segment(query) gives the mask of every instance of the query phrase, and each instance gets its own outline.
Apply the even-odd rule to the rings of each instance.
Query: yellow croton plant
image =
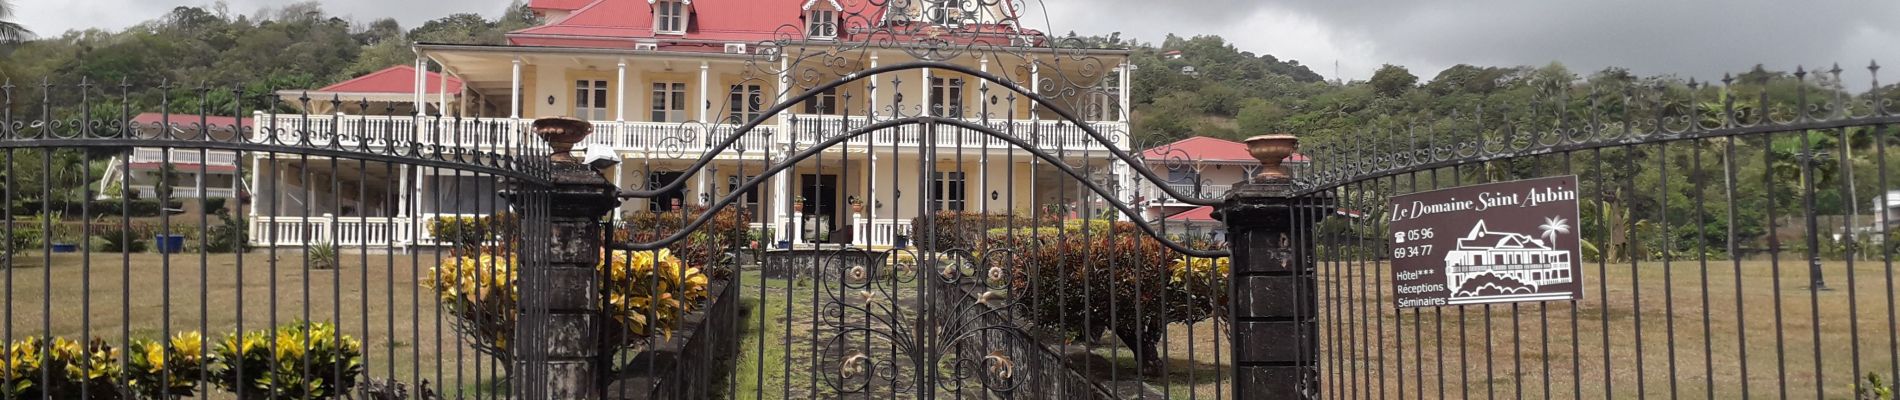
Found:
[[[604,312],[627,334],[620,338],[606,338],[628,344],[638,339],[658,334],[669,338],[683,316],[695,310],[707,295],[708,276],[699,269],[688,265],[668,249],[655,251],[614,251],[601,254],[604,260],[598,267],[601,293],[606,299]],[[484,251],[479,254],[443,259],[423,285],[434,290],[448,309],[461,320],[469,334],[505,353],[511,341],[517,319],[519,256],[507,252]]]

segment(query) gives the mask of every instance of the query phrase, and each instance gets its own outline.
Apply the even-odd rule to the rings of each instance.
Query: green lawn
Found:
[[[247,331],[303,319],[337,322],[340,332],[363,340],[367,377],[400,379],[413,387],[418,380],[427,380],[441,394],[472,393],[499,379],[502,368],[462,344],[438,308],[433,296],[416,282],[426,278],[437,257],[433,250],[417,255],[363,254],[347,249],[335,270],[305,270],[301,251],[277,252],[275,264],[267,248],[244,254],[178,254],[168,257],[157,254],[92,253],[88,264],[81,254],[54,254],[49,264],[37,250],[14,256],[11,270],[0,270],[0,285],[5,285],[5,328],[0,339],[50,335],[70,337],[93,336],[122,347],[123,333],[129,330],[133,337],[157,337],[169,332],[205,330],[211,340],[218,340],[241,324]]]
[[[1582,302],[1483,307],[1451,308],[1396,311],[1390,307],[1390,272],[1382,265],[1346,268],[1322,262],[1322,288],[1366,289],[1349,297],[1321,299],[1325,387],[1335,396],[1396,397],[1400,391],[1438,396],[1441,379],[1446,396],[1498,394],[1541,398],[1547,386],[1554,396],[1566,397],[1580,386],[1585,398],[1624,397],[1647,396],[1667,396],[1672,382],[1683,397],[1739,398],[1745,383],[1750,396],[1777,397],[1784,378],[1789,397],[1813,398],[1818,384],[1826,398],[1847,398],[1853,368],[1890,375],[1889,334],[1899,328],[1888,317],[1888,269],[1883,262],[1856,262],[1851,287],[1845,262],[1825,263],[1830,291],[1809,292],[1805,262],[1782,260],[1778,292],[1771,262],[1742,261],[1739,293],[1735,263],[1711,260],[1706,268],[1708,304],[1703,305],[1704,266],[1694,261],[1612,264],[1603,272],[1586,262],[1582,273],[1586,299]],[[92,254],[89,265],[77,254],[55,254],[50,263],[35,252],[16,256],[11,270],[0,271],[6,305],[3,337],[18,339],[28,335],[95,336],[118,344],[124,330],[142,338],[180,331],[206,329],[221,337],[241,321],[247,330],[303,318],[335,322],[366,345],[369,376],[413,382],[419,378],[467,395],[496,381],[500,368],[460,343],[430,295],[416,284],[437,258],[433,251],[418,256],[344,253],[341,269],[304,271],[301,252],[279,252],[273,272],[270,252],[261,250],[243,256],[217,255],[178,254],[168,258],[155,254]],[[813,357],[836,331],[820,321],[829,300],[810,283],[793,283],[744,272],[739,287],[743,303],[741,356],[729,387],[739,398],[830,397],[830,384],[816,379],[839,375],[838,354]],[[1226,377],[1231,349],[1213,322],[1171,326],[1167,349],[1168,375],[1147,378],[1149,385],[1179,398],[1191,393],[1204,398],[1231,389]],[[1135,373],[1132,351],[1103,346],[1091,350],[1124,377]],[[873,398],[896,397],[887,384],[873,385]],[[1816,374],[1816,322],[1819,328],[1820,374]],[[1669,362],[1672,343],[1676,365],[1672,378]],[[1711,334],[1703,334],[1705,313]],[[1605,339],[1611,354],[1605,366]]]
[[[1846,262],[1824,262],[1829,291],[1810,292],[1806,261],[1780,260],[1780,290],[1775,290],[1774,264],[1760,260],[1735,262],[1709,261],[1706,270],[1699,261],[1612,263],[1603,271],[1593,262],[1584,263],[1581,273],[1586,298],[1573,306],[1570,302],[1535,304],[1453,307],[1398,311],[1391,307],[1390,269],[1370,262],[1363,268],[1322,262],[1322,296],[1329,287],[1351,291],[1345,296],[1322,298],[1320,306],[1341,305],[1322,313],[1323,372],[1340,386],[1325,385],[1332,396],[1393,396],[1422,392],[1435,398],[1441,389],[1449,397],[1497,395],[1543,397],[1546,386],[1554,397],[1569,397],[1577,391],[1579,372],[1583,398],[1668,397],[1673,383],[1679,397],[1741,398],[1745,386],[1749,397],[1779,397],[1784,378],[1788,397],[1815,398],[1818,385],[1826,398],[1849,398],[1856,360],[1861,371],[1891,376],[1896,364],[1890,356],[1890,334],[1899,328],[1889,316],[1888,266],[1880,262],[1855,262],[1851,287]],[[1550,380],[1544,380],[1547,362]]]

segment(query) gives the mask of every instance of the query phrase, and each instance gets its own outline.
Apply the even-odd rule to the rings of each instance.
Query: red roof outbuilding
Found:
[[[1202,206],[1169,216],[1165,219],[1173,221],[1214,221],[1217,220],[1213,217],[1214,207],[1210,206]]]
[[[1195,136],[1143,151],[1141,157],[1146,160],[1163,161],[1170,159],[1178,159],[1186,161],[1237,162],[1251,163],[1256,162],[1248,150],[1246,144],[1228,140],[1202,136]],[[1296,153],[1285,160],[1289,162],[1306,162],[1310,160],[1304,155]]]
[[[312,92],[335,93],[415,93],[415,67],[408,65],[398,65],[366,74],[318,89]],[[442,93],[442,81],[444,77],[435,72],[425,72],[425,93],[434,94]],[[458,93],[462,90],[463,82],[452,77],[447,77],[447,93]]]

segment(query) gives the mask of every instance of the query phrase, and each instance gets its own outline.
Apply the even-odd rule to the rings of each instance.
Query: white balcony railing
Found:
[[[528,140],[529,119],[423,119],[419,130],[416,117],[388,116],[257,114],[253,140],[267,140],[274,131],[278,142],[327,145],[334,139],[344,146],[355,146],[367,141],[370,146],[412,142],[502,153],[523,146],[539,146],[539,140]],[[701,153],[736,132],[738,125],[714,124],[594,121],[595,131],[582,144],[588,146],[605,146],[622,153]],[[793,139],[778,134],[790,129],[799,145],[811,145],[868,123],[866,118],[822,115],[796,115],[774,124],[762,125],[740,138],[735,147],[758,153],[775,142],[783,143]],[[1079,125],[1065,122],[1020,120],[987,122],[989,126],[1047,150],[1105,150],[1107,145],[1090,137]],[[877,131],[848,141],[853,145],[919,147],[925,139],[917,125]],[[964,129],[939,129],[934,137],[938,147],[954,147],[1004,149],[1011,147],[1007,141]],[[1125,140],[1125,129],[1120,122],[1090,122],[1097,130],[1115,141]]]
[[[1108,146],[1088,135],[1080,126],[1073,123],[1051,121],[1006,120],[986,122],[987,126],[1025,141],[1046,150],[1105,150]],[[797,115],[791,124],[798,143],[808,145],[824,141],[843,133],[868,125],[868,119],[861,116]],[[940,147],[960,146],[970,148],[1006,149],[1012,146],[1007,141],[975,131],[962,129],[939,129],[935,135],[935,144]],[[917,125],[907,125],[899,128],[881,130],[849,140],[851,144],[907,147],[921,145],[925,139]],[[1097,132],[1112,140],[1124,140],[1126,131],[1120,122],[1090,122]],[[1125,144],[1115,143],[1119,147]]]
[[[256,141],[269,140],[274,132],[276,142],[295,144],[307,140],[312,144],[327,145],[334,140],[345,146],[355,146],[366,142],[371,146],[414,142],[426,145],[437,145],[489,152],[505,152],[525,145],[532,146],[539,142],[524,141],[530,120],[422,118],[421,130],[416,129],[418,118],[403,116],[260,114],[254,127],[253,136]]]
[[[1204,184],[1197,186],[1191,183],[1168,183],[1167,186],[1180,193],[1191,198],[1208,199],[1220,199],[1234,186],[1229,184]],[[1175,198],[1169,195],[1158,187],[1150,186],[1145,194],[1146,198],[1166,204],[1184,204]]]
[[[209,187],[205,188],[203,193],[199,192],[198,188],[191,184],[184,184],[182,185],[173,185],[170,196],[174,198],[233,198],[237,196],[237,189],[233,188],[223,188]],[[128,187],[141,193],[149,193],[155,195],[158,193],[155,185],[131,185]]]
[[[406,218],[366,217],[339,217],[324,215],[307,217],[299,216],[250,216],[249,225],[250,242],[254,245],[267,246],[297,246],[326,243],[342,246],[397,247],[415,244],[413,238],[415,230],[411,220]]]
[[[224,150],[200,150],[145,148],[136,148],[130,156],[130,163],[159,163],[168,162],[182,164],[202,164],[214,166],[236,166],[238,158],[234,151]]]

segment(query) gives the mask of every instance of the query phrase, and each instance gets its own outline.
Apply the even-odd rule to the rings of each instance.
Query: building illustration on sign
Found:
[[[1568,291],[1555,292],[1542,290],[1555,285],[1567,288],[1573,277],[1571,253],[1554,246],[1555,232],[1569,230],[1561,218],[1550,218],[1544,227],[1546,240],[1524,234],[1489,230],[1483,220],[1478,220],[1467,235],[1457,240],[1455,249],[1447,252],[1444,258],[1446,283],[1451,292],[1447,302],[1451,304],[1466,304],[1505,301],[1528,301],[1572,298]]]

